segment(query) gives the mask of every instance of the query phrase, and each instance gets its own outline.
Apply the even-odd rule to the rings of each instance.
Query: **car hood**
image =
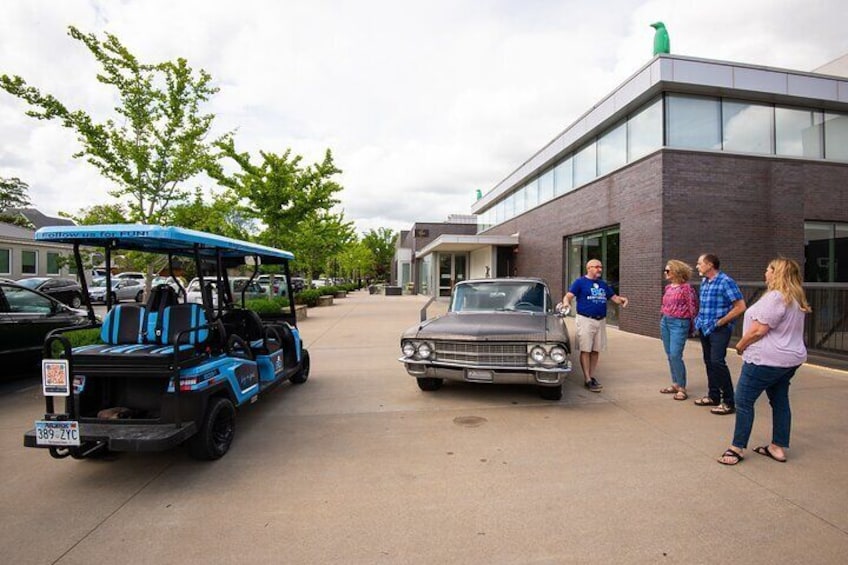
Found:
[[[402,338],[467,340],[471,341],[568,341],[567,334],[561,319],[553,315],[538,313],[514,312],[502,312],[492,313],[470,312],[457,313],[452,312],[445,315],[425,321],[407,329],[403,334]]]

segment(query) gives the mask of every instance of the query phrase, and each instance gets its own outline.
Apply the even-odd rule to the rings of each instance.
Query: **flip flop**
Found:
[[[778,462],[784,463],[788,460],[785,458],[779,458],[774,455],[769,449],[769,445],[756,447],[753,451],[761,455],[766,456]]]
[[[669,386],[659,390],[661,391],[658,391],[663,394],[673,394],[677,392],[676,388],[672,386]]]
[[[728,448],[717,461],[721,464],[730,466],[738,464],[740,461],[744,460],[744,457],[732,449]],[[731,462],[726,462],[722,460],[724,458],[732,458]]]
[[[718,406],[720,403],[714,400],[707,396],[694,400],[694,404],[698,406]]]
[[[674,394],[673,398],[674,400],[683,401],[688,399],[688,396],[686,392],[682,391],[676,391],[678,392]]]

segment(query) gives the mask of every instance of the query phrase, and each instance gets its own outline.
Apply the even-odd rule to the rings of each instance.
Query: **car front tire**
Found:
[[[443,379],[439,378],[421,377],[417,379],[417,383],[419,387],[422,391],[435,391],[441,388],[443,384]]]
[[[541,398],[546,400],[557,401],[562,398],[562,385],[553,387],[545,386],[539,386],[538,391]]]

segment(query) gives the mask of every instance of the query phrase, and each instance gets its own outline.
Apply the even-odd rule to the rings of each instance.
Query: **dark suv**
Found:
[[[79,308],[82,303],[82,290],[79,284],[75,280],[63,278],[47,277],[32,277],[15,281],[20,285],[46,294],[57,300],[74,308]]]

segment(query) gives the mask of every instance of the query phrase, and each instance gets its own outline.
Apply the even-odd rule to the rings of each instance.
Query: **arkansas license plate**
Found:
[[[79,423],[76,421],[36,421],[35,424],[36,445],[61,446],[80,446]]]

